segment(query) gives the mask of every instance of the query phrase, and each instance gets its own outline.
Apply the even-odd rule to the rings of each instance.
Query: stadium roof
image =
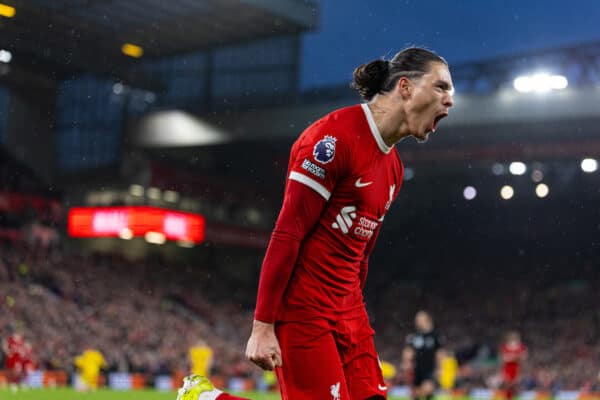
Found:
[[[21,66],[35,73],[44,73],[55,79],[81,72],[89,72],[119,77],[119,69],[137,61],[123,54],[122,46],[127,43],[142,47],[143,59],[156,58],[219,47],[265,37],[299,33],[314,28],[317,22],[317,6],[309,1],[291,0],[68,0],[0,0],[0,3],[14,8],[14,17],[0,17],[0,48],[12,52],[13,65]]]
[[[562,48],[549,49],[460,65],[451,69],[457,92],[449,118],[441,123],[440,130],[428,146],[421,146],[411,141],[402,144],[404,161],[427,164],[441,161],[535,159],[562,159],[594,155],[600,153],[600,141],[597,128],[600,120],[600,42],[590,42]],[[246,140],[293,139],[309,124],[332,110],[362,101],[346,83],[337,87],[318,88],[302,93],[275,107],[264,107],[236,112],[206,113],[206,118],[213,124]],[[564,90],[521,93],[514,87],[513,80],[521,74],[534,74],[539,71],[564,74],[568,79],[568,86]]]

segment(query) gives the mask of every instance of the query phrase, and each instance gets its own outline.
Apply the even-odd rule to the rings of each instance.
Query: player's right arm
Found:
[[[294,146],[291,153],[287,182],[282,207],[268,246],[261,270],[253,328],[246,350],[246,357],[265,370],[271,370],[281,365],[281,351],[274,331],[274,322],[297,260],[301,244],[317,224],[336,185],[345,170],[344,166],[347,162],[347,148],[345,143],[340,144],[336,138],[324,134],[321,125],[308,130]]]
[[[287,185],[283,205],[270,241],[265,257],[261,271],[254,322],[251,335],[247,345],[246,354],[247,358],[265,370],[271,370],[281,365],[281,353],[274,329],[275,316],[292,273],[298,254],[301,242],[316,224],[325,206],[326,200],[310,188],[298,182],[290,180]]]

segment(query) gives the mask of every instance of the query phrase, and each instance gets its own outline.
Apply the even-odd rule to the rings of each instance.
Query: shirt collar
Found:
[[[370,109],[366,103],[362,103],[361,106],[365,114],[371,132],[379,148],[383,153],[388,154],[392,149],[395,145],[389,146],[385,143],[377,126],[375,123],[372,113]]]

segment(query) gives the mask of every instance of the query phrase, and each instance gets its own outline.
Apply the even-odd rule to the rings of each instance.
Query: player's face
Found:
[[[510,333],[507,338],[507,342],[511,345],[516,345],[520,344],[520,338],[519,334],[515,333]]]
[[[422,332],[428,332],[432,330],[433,326],[432,320],[431,319],[428,314],[427,314],[423,312],[418,312],[415,318],[415,325],[417,329],[418,330]]]
[[[407,115],[407,122],[412,136],[421,142],[425,142],[431,132],[435,132],[439,121],[443,118],[447,116],[450,108],[453,104],[453,95],[454,91],[451,76],[448,68],[445,64],[436,62],[431,62],[429,71],[419,78],[411,80],[412,88],[409,99],[406,105]]]

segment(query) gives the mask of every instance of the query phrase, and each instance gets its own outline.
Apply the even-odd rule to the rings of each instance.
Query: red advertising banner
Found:
[[[148,238],[161,239],[199,243],[205,239],[205,221],[202,215],[169,210],[156,207],[138,206],[130,207],[82,207],[70,209],[68,216],[68,234],[72,237],[120,237],[126,239],[139,236]]]

